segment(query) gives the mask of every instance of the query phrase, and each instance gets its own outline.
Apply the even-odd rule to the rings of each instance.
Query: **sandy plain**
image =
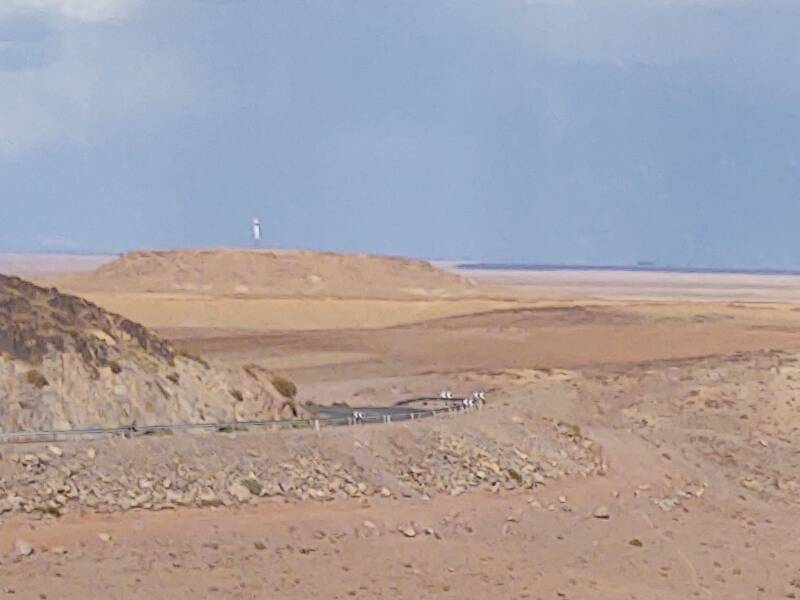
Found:
[[[228,364],[261,364],[297,381],[302,401],[386,404],[421,392],[488,390],[489,402],[485,410],[424,426],[451,435],[477,431],[488,439],[536,442],[560,423],[570,423],[601,449],[608,468],[602,475],[560,477],[535,488],[363,499],[266,501],[239,507],[70,515],[57,519],[14,516],[0,524],[0,592],[16,598],[554,598],[593,599],[800,598],[800,543],[795,531],[800,511],[800,477],[798,397],[800,390],[800,282],[792,277],[607,273],[470,273],[479,290],[460,297],[370,298],[110,291],[84,293],[91,301],[152,326],[179,347]],[[390,451],[406,424],[325,432],[326,442],[371,468],[370,455]],[[236,436],[242,452],[268,452],[276,441],[258,433]],[[22,538],[36,549],[31,556],[16,556],[13,545]],[[197,451],[214,454],[217,441],[211,436],[197,442]],[[298,434],[295,443],[311,447],[318,443],[312,434]],[[128,452],[110,445],[105,452]]]

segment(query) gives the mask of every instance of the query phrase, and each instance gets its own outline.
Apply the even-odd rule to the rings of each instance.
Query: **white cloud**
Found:
[[[129,15],[137,0],[4,0],[4,5],[0,7],[0,16],[17,12],[27,12],[55,14],[64,18],[82,22],[98,22],[123,19]]]
[[[14,160],[56,146],[88,146],[107,143],[111,140],[170,120],[183,115],[195,115],[204,110],[208,96],[200,93],[197,70],[191,58],[159,45],[159,38],[130,20],[101,27],[70,26],[51,30],[51,39],[40,42],[52,44],[53,51],[44,62],[4,69],[0,59],[0,161]],[[48,7],[58,5],[58,9],[83,10],[82,17],[118,14],[111,12],[111,2],[76,0],[56,2],[48,0]],[[90,12],[90,5],[104,7],[105,12]],[[44,7],[45,0],[35,0]],[[34,0],[25,3],[32,7]]]

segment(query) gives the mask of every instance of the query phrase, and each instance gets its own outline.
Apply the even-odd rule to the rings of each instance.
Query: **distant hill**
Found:
[[[181,422],[218,421],[275,418],[292,411],[271,384],[269,373],[259,369],[238,370],[217,368],[198,358],[178,355],[169,344],[137,323],[106,311],[86,300],[34,285],[19,278],[0,275],[0,431],[59,429],[99,426],[110,427]]]
[[[61,287],[80,292],[139,292],[194,293],[233,295],[368,297],[425,296],[444,296],[462,294],[473,287],[470,281],[458,275],[441,270],[424,261],[372,255],[305,251],[223,250],[146,251],[129,253],[90,272],[68,274],[56,280]]]

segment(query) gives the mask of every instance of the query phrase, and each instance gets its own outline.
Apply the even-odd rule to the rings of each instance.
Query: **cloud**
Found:
[[[14,94],[0,91],[0,161],[11,160],[54,146],[67,145],[83,146],[102,143],[123,131],[131,132],[152,125],[179,114],[193,114],[202,109],[202,99],[197,99],[196,88],[183,73],[184,69],[180,60],[162,56],[157,62],[146,55],[106,48],[107,54],[101,56],[77,43],[68,43],[57,60],[42,68],[0,70],[0,89],[14,90]]]
[[[5,0],[5,5],[0,8],[0,18],[5,14],[26,13],[54,14],[66,19],[82,22],[99,22],[111,20],[117,20],[126,18],[134,7],[136,0]]]
[[[83,147],[107,143],[113,138],[145,130],[180,115],[197,115],[210,95],[202,95],[198,79],[203,77],[192,58],[163,43],[162,37],[133,18],[117,21],[139,0],[11,0],[20,12],[3,17],[0,8],[0,163],[61,146]],[[101,18],[107,20],[102,25],[86,23]],[[81,19],[65,26],[62,19]]]

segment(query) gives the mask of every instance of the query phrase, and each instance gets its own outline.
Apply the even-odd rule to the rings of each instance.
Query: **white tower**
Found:
[[[261,238],[261,225],[259,217],[254,217],[252,221],[252,228],[253,242],[256,247],[260,246]]]

